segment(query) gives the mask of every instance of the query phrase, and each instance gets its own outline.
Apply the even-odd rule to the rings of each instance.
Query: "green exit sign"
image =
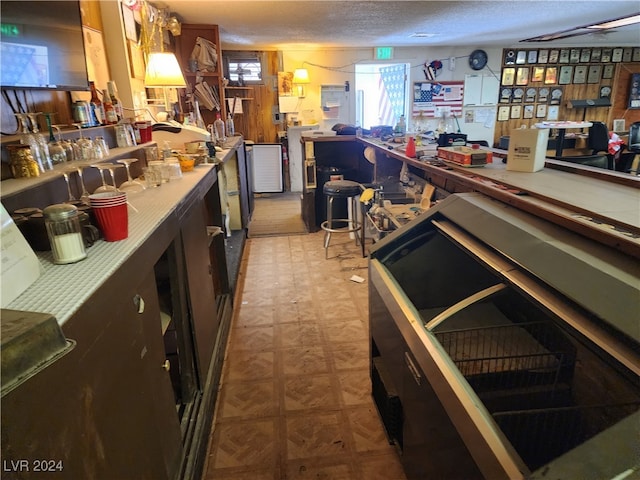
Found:
[[[388,60],[393,58],[393,47],[376,47],[375,50],[375,59],[378,60]]]
[[[13,24],[3,23],[1,24],[0,25],[0,31],[3,36],[11,37],[15,37],[20,35],[20,30],[18,26]]]

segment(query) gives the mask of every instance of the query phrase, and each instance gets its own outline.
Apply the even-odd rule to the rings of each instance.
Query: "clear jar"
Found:
[[[53,255],[53,262],[56,264],[65,264],[74,263],[86,258],[86,254],[82,232],[77,208],[73,205],[69,204],[57,204],[46,207],[43,211],[47,233]]]

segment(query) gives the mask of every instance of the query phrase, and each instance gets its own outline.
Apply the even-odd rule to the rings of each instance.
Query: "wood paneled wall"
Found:
[[[494,139],[494,143],[498,144],[501,136],[508,136],[510,131],[525,125],[530,128],[536,123],[551,119],[536,117],[536,108],[541,103],[546,104],[547,111],[552,102],[550,98],[544,102],[527,102],[524,97],[519,101],[513,97],[508,101],[500,101],[503,88],[522,88],[525,92],[529,88],[539,89],[546,87],[552,90],[556,88],[562,88],[562,97],[558,105],[559,109],[558,120],[575,121],[603,121],[611,131],[614,119],[625,119],[627,131],[632,122],[640,121],[640,109],[628,109],[630,74],[640,72],[640,61],[608,62],[586,60],[578,61],[546,63],[529,62],[529,52],[540,52],[536,50],[527,50],[524,63],[510,63],[515,60],[509,57],[517,52],[509,49],[504,49],[500,91]],[[584,66],[588,74],[590,66],[600,67],[601,71],[598,81],[591,83],[585,79],[584,83],[574,83],[573,74],[569,84],[559,84],[560,68],[566,65],[574,67]],[[602,87],[611,87],[610,99],[611,106],[580,108],[571,108],[570,100],[599,99]],[[533,71],[535,67],[557,67],[557,80],[553,84],[545,83],[544,79],[533,81]],[[529,76],[526,85],[518,85],[516,80],[505,83],[505,71],[508,67],[515,69],[517,78],[518,68],[528,68]],[[501,107],[512,108],[519,105],[522,110],[518,118],[510,118],[504,121],[499,120]],[[524,118],[524,110],[526,105],[534,107],[534,118]],[[614,70],[611,78],[606,78],[603,74],[607,65]],[[596,48],[583,48],[590,52]],[[632,50],[629,46],[622,50]],[[607,50],[616,50],[610,46]],[[597,51],[606,49],[598,47]],[[574,49],[557,49],[570,51]]]

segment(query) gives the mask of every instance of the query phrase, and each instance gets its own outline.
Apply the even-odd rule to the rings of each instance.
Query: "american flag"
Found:
[[[383,67],[379,69],[379,117],[380,125],[387,125],[394,126],[399,117],[404,114],[405,102],[406,65],[393,65],[388,67]]]
[[[431,118],[436,118],[436,108],[443,107],[449,111],[449,116],[453,115],[459,118],[462,116],[463,94],[463,82],[442,82],[438,83],[415,83],[413,94],[413,114]]]

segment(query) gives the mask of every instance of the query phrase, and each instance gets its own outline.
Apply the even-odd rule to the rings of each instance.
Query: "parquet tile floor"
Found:
[[[368,296],[367,259],[362,257],[358,246],[345,235],[333,235],[328,260],[324,259],[323,232],[313,234],[248,238],[241,262],[235,308],[206,463],[202,480],[301,480],[305,479],[376,480],[405,480],[402,468],[393,446],[389,445],[370,394],[368,330]],[[355,274],[366,279],[363,284],[349,280]]]

